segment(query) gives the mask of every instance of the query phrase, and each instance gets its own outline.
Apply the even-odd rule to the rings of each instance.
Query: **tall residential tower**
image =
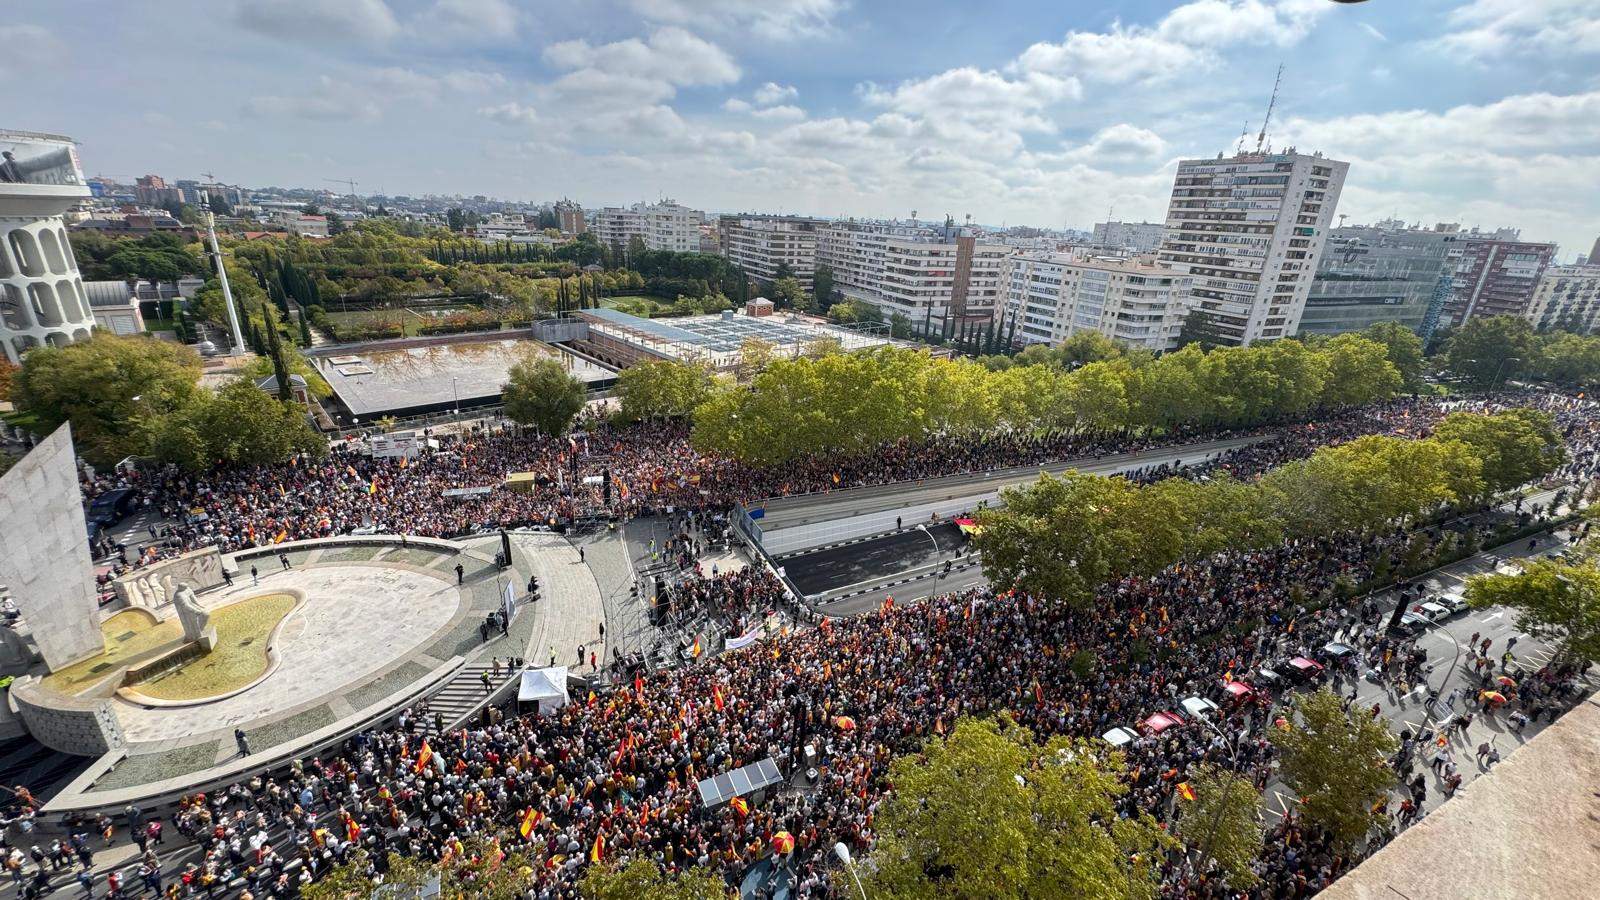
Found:
[[[91,195],[81,171],[72,139],[58,135],[0,130],[0,265],[0,343],[4,357],[17,363],[25,352],[41,345],[61,346],[89,338],[94,320],[62,218],[70,207]]]
[[[1243,153],[1235,156],[1179,161],[1158,260],[1191,278],[1187,306],[1172,312],[1180,319],[1199,309],[1211,320],[1211,330],[1228,343],[1240,345],[1290,336],[1297,331],[1349,165],[1319,155],[1302,155],[1291,149],[1285,152]]]

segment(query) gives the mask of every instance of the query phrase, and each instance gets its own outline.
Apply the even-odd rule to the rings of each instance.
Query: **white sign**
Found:
[[[414,458],[419,454],[422,442],[420,433],[415,431],[401,431],[383,435],[375,435],[368,440],[373,457],[401,457]]]

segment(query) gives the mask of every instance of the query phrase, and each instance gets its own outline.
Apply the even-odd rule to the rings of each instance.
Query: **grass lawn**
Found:
[[[217,627],[217,644],[211,653],[131,687],[138,693],[158,699],[179,701],[200,699],[225,693],[243,686],[260,677],[268,665],[267,638],[278,624],[295,606],[297,600],[290,594],[268,594],[229,605],[214,612],[210,622]]]

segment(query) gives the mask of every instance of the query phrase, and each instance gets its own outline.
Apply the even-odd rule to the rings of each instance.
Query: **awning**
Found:
[[[517,698],[519,703],[538,703],[540,714],[548,714],[566,705],[569,701],[567,686],[567,678],[568,668],[564,666],[526,670],[522,672]]]

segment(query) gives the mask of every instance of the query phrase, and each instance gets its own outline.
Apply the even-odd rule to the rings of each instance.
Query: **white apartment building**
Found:
[[[1162,352],[1176,340],[1181,318],[1173,313],[1186,303],[1190,279],[1171,270],[1128,258],[1061,254],[1027,254],[1007,259],[1004,278],[1006,319],[1018,322],[1014,340],[1023,345],[1041,343],[1053,346],[1080,332],[1098,332],[1126,347]]]
[[[700,250],[703,213],[680,205],[669,199],[653,204],[639,203],[627,208],[609,207],[596,211],[590,219],[589,228],[602,243],[625,250],[634,236],[640,237],[647,249],[656,251],[695,252]]]
[[[878,307],[886,317],[897,312],[910,320],[914,330],[938,330],[945,318],[989,320],[994,317],[1002,302],[1001,274],[1011,248],[992,243],[979,243],[971,230],[948,225],[938,228],[911,224],[849,221],[833,223],[818,233],[817,263],[833,270],[836,289],[847,298],[864,301]]]
[[[1321,156],[1300,154],[1291,149],[1281,153],[1247,153],[1225,158],[1180,160],[1158,257],[1162,263],[1192,277],[1186,310],[1179,311],[1179,319],[1195,308],[1210,315],[1215,330],[1229,342],[1241,345],[1295,335],[1350,164]]]
[[[813,290],[813,276],[817,263],[818,227],[823,224],[818,220],[794,217],[762,216],[738,217],[727,216],[721,219],[719,229],[723,253],[733,265],[740,267],[748,277],[764,282],[776,280],[781,266],[786,266],[807,293]],[[823,298],[818,301],[826,305],[830,300]]]
[[[1165,227],[1164,223],[1129,223],[1113,221],[1111,222],[1097,223],[1094,227],[1092,243],[1098,246],[1132,250],[1139,253],[1153,252],[1159,247],[1164,235]]]
[[[1527,316],[1537,330],[1557,328],[1591,334],[1600,329],[1600,264],[1589,265],[1557,266],[1546,269],[1537,285]]]
[[[271,220],[290,233],[313,237],[329,237],[329,232],[326,216],[305,214],[297,210],[277,211]]]

